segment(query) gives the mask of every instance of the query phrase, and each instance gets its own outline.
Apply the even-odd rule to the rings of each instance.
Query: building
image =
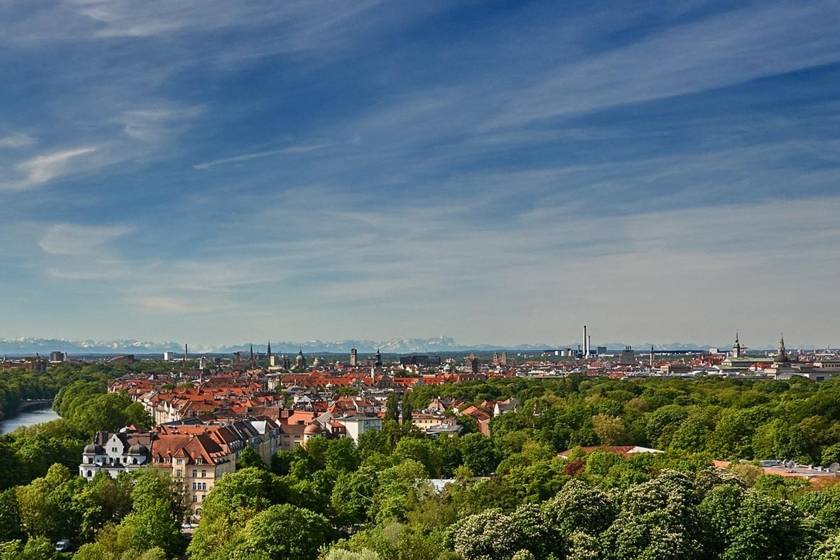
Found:
[[[500,353],[494,353],[492,360],[493,365],[497,367],[507,367],[507,355],[505,351]]]
[[[99,432],[95,435],[94,442],[84,447],[79,473],[83,477],[90,481],[98,472],[104,472],[115,479],[120,472],[129,472],[149,465],[153,434],[149,432],[140,432],[126,428],[116,433]]]
[[[59,363],[68,362],[68,356],[66,352],[60,351],[54,351],[50,353],[49,362],[54,364]]]
[[[625,346],[625,348],[619,355],[619,365],[635,365],[636,361],[635,352],[633,351],[631,346]]]
[[[378,416],[358,414],[335,419],[345,427],[347,435],[358,445],[360,435],[368,431],[379,431],[382,427],[382,421]]]
[[[478,358],[474,353],[470,353],[465,359],[465,362],[467,367],[471,373],[478,373],[480,365]]]
[[[358,367],[359,364],[358,359],[358,350],[355,348],[351,348],[350,355],[350,366],[353,367]]]
[[[739,338],[739,333],[736,332],[735,342],[730,353],[730,357],[738,359],[743,357],[747,351],[746,347],[742,347]]]
[[[305,369],[307,365],[306,359],[301,349],[299,349],[299,352],[295,359],[295,369]]]

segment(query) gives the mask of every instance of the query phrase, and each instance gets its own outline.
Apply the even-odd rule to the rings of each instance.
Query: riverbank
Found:
[[[26,427],[55,420],[61,418],[51,407],[47,407],[30,410],[20,413],[14,416],[3,419],[0,423],[0,434],[4,434],[9,433],[21,427]]]

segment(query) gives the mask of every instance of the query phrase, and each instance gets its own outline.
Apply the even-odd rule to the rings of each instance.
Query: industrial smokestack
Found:
[[[589,353],[587,327],[585,324],[583,327],[583,355],[584,357],[588,357]]]

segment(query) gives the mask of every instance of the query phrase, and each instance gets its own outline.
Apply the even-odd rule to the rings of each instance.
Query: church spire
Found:
[[[788,354],[787,356],[784,339],[782,332],[780,339],[778,351],[776,361],[780,363],[785,363],[789,361]]]

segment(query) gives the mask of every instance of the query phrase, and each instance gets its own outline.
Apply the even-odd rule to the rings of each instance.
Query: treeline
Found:
[[[609,445],[639,445],[682,453],[702,453],[718,459],[791,459],[803,464],[821,464],[827,466],[840,460],[840,381],[814,383],[804,379],[784,381],[721,379],[633,379],[617,380],[575,378],[533,381],[519,379],[495,380],[489,383],[470,383],[440,387],[430,386],[416,388],[411,395],[414,408],[421,408],[435,396],[449,395],[471,403],[514,396],[522,400],[519,409],[492,420],[493,440],[503,453],[519,447],[524,439],[534,440],[559,451],[578,446]]]

